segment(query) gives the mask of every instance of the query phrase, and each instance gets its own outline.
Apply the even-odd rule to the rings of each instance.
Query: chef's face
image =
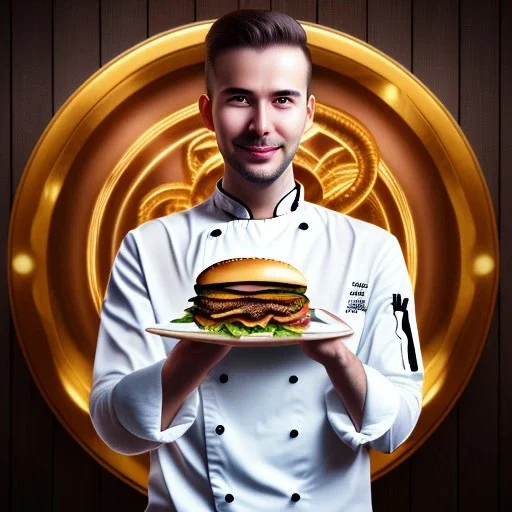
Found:
[[[203,120],[208,128],[215,131],[218,145],[225,164],[225,173],[236,172],[251,183],[270,184],[286,172],[292,172],[292,162],[303,134],[312,124],[315,102],[314,96],[307,97],[307,82],[308,64],[305,56],[300,48],[289,46],[271,46],[263,50],[248,48],[233,49],[222,53],[216,58],[212,80],[211,99],[204,95],[199,98],[199,106]]]

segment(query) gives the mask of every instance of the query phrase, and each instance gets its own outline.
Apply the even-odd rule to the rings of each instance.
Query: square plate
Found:
[[[280,346],[293,345],[304,340],[321,340],[347,336],[353,334],[352,328],[340,318],[324,309],[310,309],[311,322],[304,332],[295,336],[274,336],[270,333],[260,333],[238,337],[210,332],[200,328],[194,323],[172,323],[158,324],[145,328],[147,332],[166,337],[224,345],[252,347],[259,346]]]

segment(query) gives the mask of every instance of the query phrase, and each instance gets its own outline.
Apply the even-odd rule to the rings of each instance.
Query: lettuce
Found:
[[[234,337],[246,336],[252,334],[272,332],[274,337],[285,336],[295,336],[302,333],[304,329],[295,328],[280,324],[269,323],[265,328],[260,326],[248,327],[239,322],[231,323],[220,323],[213,326],[205,327],[202,326],[195,321],[193,316],[188,310],[183,317],[177,319],[171,320],[171,323],[190,323],[194,322],[199,328],[218,334]]]

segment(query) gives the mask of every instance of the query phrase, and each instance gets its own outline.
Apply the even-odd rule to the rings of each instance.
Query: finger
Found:
[[[409,300],[408,298],[405,298],[403,302],[402,306],[404,310],[408,308],[407,307]]]

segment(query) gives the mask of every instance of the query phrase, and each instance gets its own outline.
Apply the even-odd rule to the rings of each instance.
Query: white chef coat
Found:
[[[415,317],[413,293],[401,250],[396,238],[383,229],[305,201],[301,184],[284,196],[276,206],[273,218],[255,220],[246,206],[223,191],[220,181],[212,197],[194,208],[145,223],[127,234],[115,259],[102,309],[90,404],[91,417],[98,434],[112,449],[125,454],[150,453],[148,511],[209,512],[275,512],[279,511],[366,512],[372,509],[368,447],[390,453],[410,435],[420,413],[423,370]],[[344,341],[363,363],[367,379],[367,392],[361,431],[357,432],[324,367],[306,356],[298,346],[251,348],[235,348],[210,371],[205,381],[186,400],[169,427],[161,432],[161,371],[164,361],[178,341],[144,332],[148,325],[167,322],[183,314],[199,272],[216,261],[237,257],[264,257],[287,261],[305,274],[311,307],[326,309],[345,319],[355,332]]]

